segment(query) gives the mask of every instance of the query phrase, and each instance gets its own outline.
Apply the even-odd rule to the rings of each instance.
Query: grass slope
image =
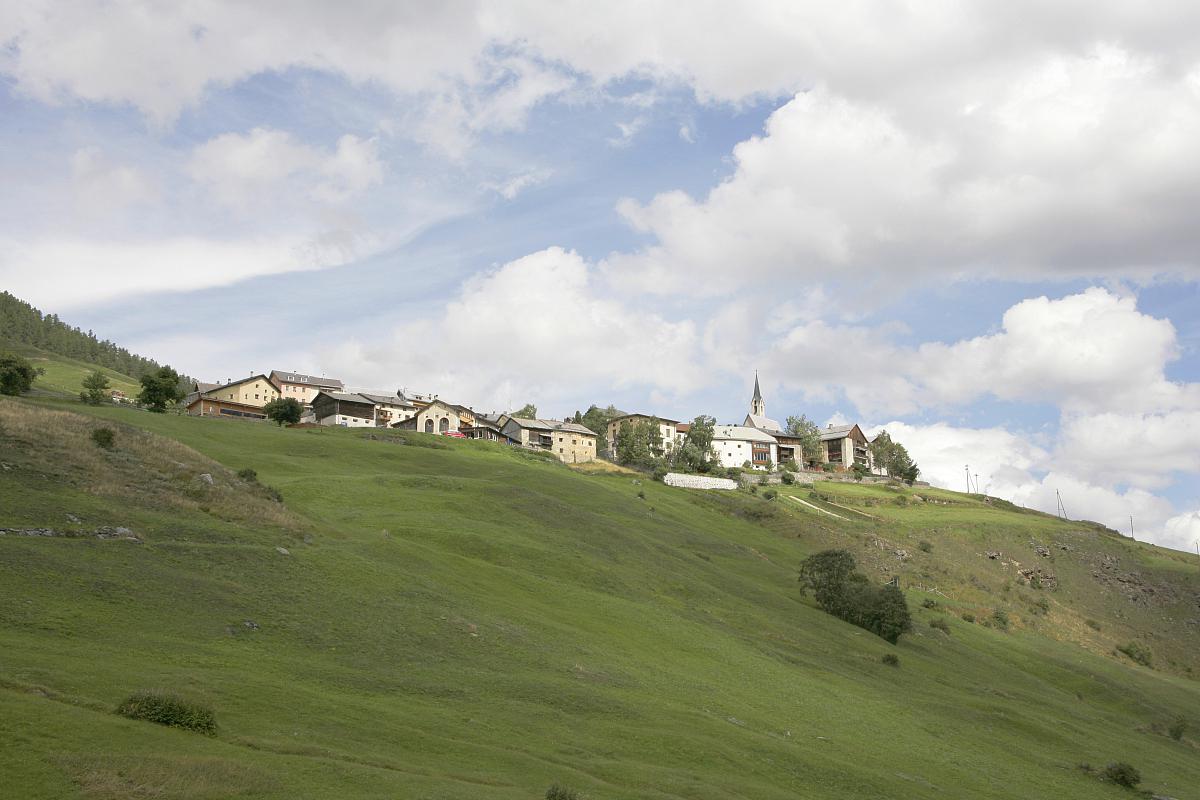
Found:
[[[851,486],[828,489],[877,517],[844,522],[756,497],[678,491],[620,473],[583,473],[504,447],[423,436],[327,429],[284,430],[261,424],[3,399],[0,412],[0,524],[84,533],[101,525],[130,527],[142,541],[0,536],[0,775],[25,798],[535,798],[553,781],[575,786],[588,798],[1125,797],[1076,767],[1119,759],[1134,763],[1157,792],[1195,798],[1200,766],[1194,732],[1179,743],[1156,731],[1180,714],[1200,724],[1200,692],[1179,658],[1172,675],[1107,656],[1107,642],[1070,641],[1068,620],[1096,611],[1104,634],[1120,613],[1165,614],[1161,606],[1091,600],[1091,575],[1066,557],[1125,544],[1102,533],[948,494],[951,506],[858,493],[888,491]],[[975,553],[983,544],[1078,535],[1074,550],[1054,555],[1061,580],[1049,613],[1016,617],[1009,633],[920,608],[917,631],[895,647],[822,613],[797,595],[796,566],[805,555],[833,543],[856,548],[869,571],[900,571],[908,582],[942,577],[940,602],[981,610],[991,603],[1024,607],[997,564]],[[111,711],[129,692],[162,687],[212,704],[219,735],[207,737],[120,718]],[[1120,556],[1180,598],[1198,586],[1186,565],[1147,547]],[[234,473],[245,466],[284,493],[286,509]],[[892,545],[932,537],[933,552],[898,562]],[[117,429],[117,448],[100,452],[87,437],[99,423]],[[948,619],[950,636],[927,627],[934,615]],[[899,670],[879,662],[889,651],[900,655]]]
[[[45,374],[37,378],[34,383],[35,394],[64,395],[77,398],[82,388],[82,380],[97,368],[109,378],[110,388],[120,390],[130,397],[136,396],[141,387],[137,380],[114,370],[73,359],[26,344],[0,338],[0,352],[12,352],[29,360],[34,367],[43,369]]]

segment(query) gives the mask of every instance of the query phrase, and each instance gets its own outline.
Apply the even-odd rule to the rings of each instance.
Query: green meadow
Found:
[[[1096,525],[1061,520],[980,497],[928,489],[832,483],[783,487],[779,497],[677,490],[631,474],[575,469],[503,446],[388,431],[299,429],[49,400],[1,399],[0,409],[0,527],[55,529],[58,537],[0,535],[0,791],[22,798],[540,798],[552,782],[572,787],[584,798],[1116,798],[1134,796],[1086,771],[1120,759],[1142,771],[1143,788],[1174,798],[1200,798],[1200,566],[1182,554],[1132,542]],[[850,548],[872,581],[900,578],[916,626],[896,647],[825,614],[799,592],[796,568],[806,555],[831,546]],[[163,689],[212,706],[219,728],[209,736],[123,718],[113,711],[130,693]],[[1114,651],[1131,640],[1153,651],[1149,668]],[[89,435],[103,425],[116,433],[112,450],[96,447]],[[1037,588],[1018,576],[1023,567],[1055,576]],[[131,538],[97,539],[100,526],[129,528]],[[787,497],[792,494],[846,518],[821,515]],[[1178,741],[1166,732],[1181,717],[1191,726]]]

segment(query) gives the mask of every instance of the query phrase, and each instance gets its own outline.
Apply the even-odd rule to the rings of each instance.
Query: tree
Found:
[[[901,635],[911,630],[912,626],[911,616],[904,595],[896,586],[886,585],[874,591],[875,596],[864,627],[890,643],[895,644]]]
[[[616,443],[617,460],[620,464],[649,468],[656,462],[653,448],[660,437],[658,420],[644,420],[634,423],[626,419],[620,426],[617,434]]]
[[[801,595],[806,594],[808,590],[814,591],[814,597],[822,609],[832,613],[834,609],[842,606],[845,600],[846,590],[851,578],[855,573],[856,562],[852,554],[845,549],[833,549],[820,552],[805,559],[801,564],[799,580],[801,584]]]
[[[801,443],[802,458],[805,463],[813,463],[822,460],[820,430],[817,424],[809,419],[804,415],[786,417],[787,433],[800,439]]]
[[[40,369],[35,369],[28,360],[14,354],[0,354],[0,394],[15,396],[29,391],[35,379],[44,372]]]
[[[537,408],[535,404],[531,403],[527,403],[519,409],[515,411],[510,412],[510,416],[526,419],[537,419]]]
[[[672,462],[680,468],[695,472],[708,472],[717,460],[712,448],[715,424],[715,420],[712,416],[700,415],[693,420],[683,443],[672,455]]]
[[[809,557],[801,564],[800,579],[802,595],[811,589],[819,606],[828,613],[869,631],[894,644],[903,633],[912,629],[911,616],[903,593],[895,586],[876,587],[865,576],[855,570],[855,561],[852,554],[845,550],[826,550]]]
[[[868,446],[869,451],[876,467],[884,469],[888,476],[903,480],[911,485],[918,478],[920,471],[918,467],[911,459],[905,448],[898,442],[894,441],[886,431],[881,431]]]
[[[296,398],[278,398],[267,403],[263,408],[264,413],[281,428],[285,424],[295,424],[299,422],[303,413],[303,406]]]
[[[607,429],[610,422],[617,417],[622,416],[622,412],[610,404],[605,408],[601,408],[593,404],[588,409],[581,417],[580,423],[594,432],[604,440],[607,436]]]
[[[168,366],[164,366],[142,376],[140,380],[142,390],[138,396],[138,401],[147,406],[150,411],[160,413],[164,412],[167,404],[173,404],[179,402],[185,395],[180,385],[180,377],[176,371]]]
[[[80,395],[80,400],[88,405],[99,406],[108,396],[107,390],[111,387],[108,377],[101,371],[96,369],[83,379],[82,384],[83,390]]]

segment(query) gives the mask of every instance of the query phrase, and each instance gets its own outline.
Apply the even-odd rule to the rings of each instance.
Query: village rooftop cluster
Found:
[[[495,441],[551,453],[565,463],[586,463],[600,457],[614,458],[623,426],[655,423],[659,429],[651,448],[658,457],[684,445],[692,424],[663,417],[640,413],[620,414],[609,419],[603,436],[576,421],[528,418],[508,413],[481,414],[464,405],[445,401],[438,397],[399,390],[392,394],[365,391],[348,391],[341,380],[279,370],[221,384],[195,383],[183,403],[191,415],[260,420],[267,420],[266,405],[275,400],[293,398],[305,409],[300,424],[374,428],[390,428],[451,437]],[[719,467],[773,470],[785,463],[810,464],[837,471],[874,469],[868,439],[857,424],[828,426],[820,431],[820,457],[804,459],[801,437],[786,432],[777,420],[768,418],[757,375],[749,411],[741,424],[718,424],[713,426],[712,451]]]

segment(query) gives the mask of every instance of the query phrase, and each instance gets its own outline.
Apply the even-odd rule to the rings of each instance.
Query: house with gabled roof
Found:
[[[316,422],[321,425],[349,427],[376,427],[376,407],[375,402],[360,394],[321,390],[314,396],[312,406]]]
[[[277,386],[265,374],[258,374],[201,391],[201,387],[210,385],[198,383],[194,385],[195,391],[185,398],[187,412],[192,415],[201,416],[221,416],[233,418],[266,419],[266,414],[261,410],[267,403],[279,398],[280,394]]]
[[[440,400],[435,399],[424,405],[418,403],[415,413],[410,417],[394,424],[390,427],[432,434],[458,433],[461,426],[461,421],[457,411],[453,406]]]
[[[320,377],[291,371],[271,370],[270,379],[279,389],[281,398],[294,398],[307,407],[312,405],[317,393],[321,391],[336,392],[343,392],[345,387],[342,381],[334,378]]]
[[[869,441],[859,426],[855,424],[835,426],[831,424],[819,432],[824,462],[833,465],[835,469],[851,469],[856,463],[869,469],[873,465],[868,446]]]
[[[747,462],[755,469],[772,470],[778,463],[778,443],[771,434],[754,427],[733,425],[715,425],[712,446],[721,467],[743,467]]]
[[[550,452],[565,463],[586,463],[595,459],[598,436],[594,431],[577,423],[564,421],[531,419],[508,416],[501,430],[504,436],[523,446]]]

